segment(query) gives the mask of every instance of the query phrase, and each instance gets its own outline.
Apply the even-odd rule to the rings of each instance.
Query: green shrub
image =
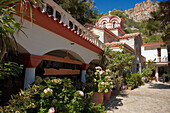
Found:
[[[101,67],[99,66],[94,68],[96,69],[95,72],[91,72],[91,74],[87,74],[86,76],[87,78],[87,82],[91,85],[92,89],[92,91],[102,93],[107,93],[111,90],[112,90],[114,86],[113,87],[113,82],[110,75],[109,74],[110,70],[108,69],[105,70],[107,71],[103,71]]]
[[[144,85],[144,81],[142,79],[142,75],[138,73],[132,73],[134,74],[126,73],[128,74],[124,74],[125,81],[126,81],[128,86],[132,86],[134,84],[138,86]]]
[[[90,96],[84,96],[84,93],[81,91],[76,91],[76,89],[72,84],[71,80],[66,78],[62,79],[58,79],[54,78],[50,79],[51,78],[45,78],[43,81],[41,77],[36,77],[36,82],[28,89],[24,91],[22,91],[18,94],[11,97],[13,98],[9,101],[9,105],[4,107],[4,112],[11,112],[13,113],[18,111],[21,113],[30,113],[34,112],[43,113],[48,112],[51,110],[56,112],[54,113],[80,113],[84,112],[93,113],[93,111],[96,112],[102,113],[104,112],[104,108],[100,105],[96,105],[96,104],[90,102],[89,97]],[[94,106],[92,109],[90,105],[92,105]],[[89,98],[84,98],[87,97]]]
[[[142,71],[142,75],[143,77],[146,76],[149,80],[150,78],[150,77],[152,74],[153,73],[152,68],[144,68]]]

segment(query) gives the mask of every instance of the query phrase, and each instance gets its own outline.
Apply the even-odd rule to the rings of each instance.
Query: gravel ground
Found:
[[[114,90],[112,93],[111,98],[109,101],[104,101],[104,105],[107,113],[170,113],[170,84],[166,83],[159,83],[151,82],[149,83],[148,83],[143,86],[136,88],[135,89],[131,91],[127,90],[118,91]]]

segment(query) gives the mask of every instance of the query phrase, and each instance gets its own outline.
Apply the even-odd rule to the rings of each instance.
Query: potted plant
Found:
[[[108,93],[112,90],[109,90],[114,87],[110,85],[112,84],[110,76],[108,76],[108,71],[106,71],[102,70],[102,68],[98,66],[99,67],[95,67],[95,71],[93,76],[92,85],[94,93],[93,92],[92,102],[95,102],[97,104],[102,104],[103,102],[103,100],[104,94]]]
[[[120,76],[117,78],[116,79],[116,89],[119,90],[120,90],[121,85],[121,81],[124,79]]]
[[[109,74],[110,70],[108,69],[106,69],[105,75],[105,79],[106,89],[108,89],[108,92],[104,94],[104,99],[106,100],[110,100],[111,93],[114,86],[113,87],[113,83],[111,79],[111,75],[110,77]]]
[[[128,90],[132,90],[133,84],[133,82],[132,81],[128,81],[127,83],[128,87]]]

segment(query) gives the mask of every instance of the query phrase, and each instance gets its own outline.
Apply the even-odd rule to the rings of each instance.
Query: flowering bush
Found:
[[[66,78],[62,79],[51,78],[45,78],[44,80],[40,77],[36,77],[35,84],[34,84],[28,89],[24,91],[22,91],[18,94],[13,96],[11,100],[9,101],[9,105],[4,107],[3,112],[17,112],[19,113],[24,112],[28,113],[27,112],[33,113],[31,112],[46,113],[44,112],[53,113],[79,113],[84,113],[88,112],[89,113],[93,113],[93,111],[100,111],[104,112],[104,108],[100,105],[100,106],[94,104],[95,105],[92,105],[96,108],[91,109],[89,105],[89,104],[93,104],[88,99],[84,98],[86,97],[83,91],[78,90],[77,92],[76,89],[72,84],[71,80]]]
[[[93,88],[93,89],[95,92],[104,93],[108,93],[113,87],[113,83],[111,77],[109,75],[109,71],[111,71],[107,69],[106,71],[102,70],[102,68],[98,66],[99,67],[95,67],[95,72],[93,74],[89,75],[87,75],[88,82],[91,82],[91,84]]]

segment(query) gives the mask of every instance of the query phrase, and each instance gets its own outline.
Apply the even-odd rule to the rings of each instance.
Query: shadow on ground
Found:
[[[104,101],[104,105],[106,110],[117,109],[118,109],[118,106],[123,106],[122,100],[124,99],[118,98],[119,97],[128,97],[128,95],[124,90],[118,91],[120,90],[113,90],[111,95],[110,100],[106,100]]]
[[[149,88],[154,89],[170,89],[170,85],[161,83],[157,83],[155,84],[151,83],[149,87]]]

